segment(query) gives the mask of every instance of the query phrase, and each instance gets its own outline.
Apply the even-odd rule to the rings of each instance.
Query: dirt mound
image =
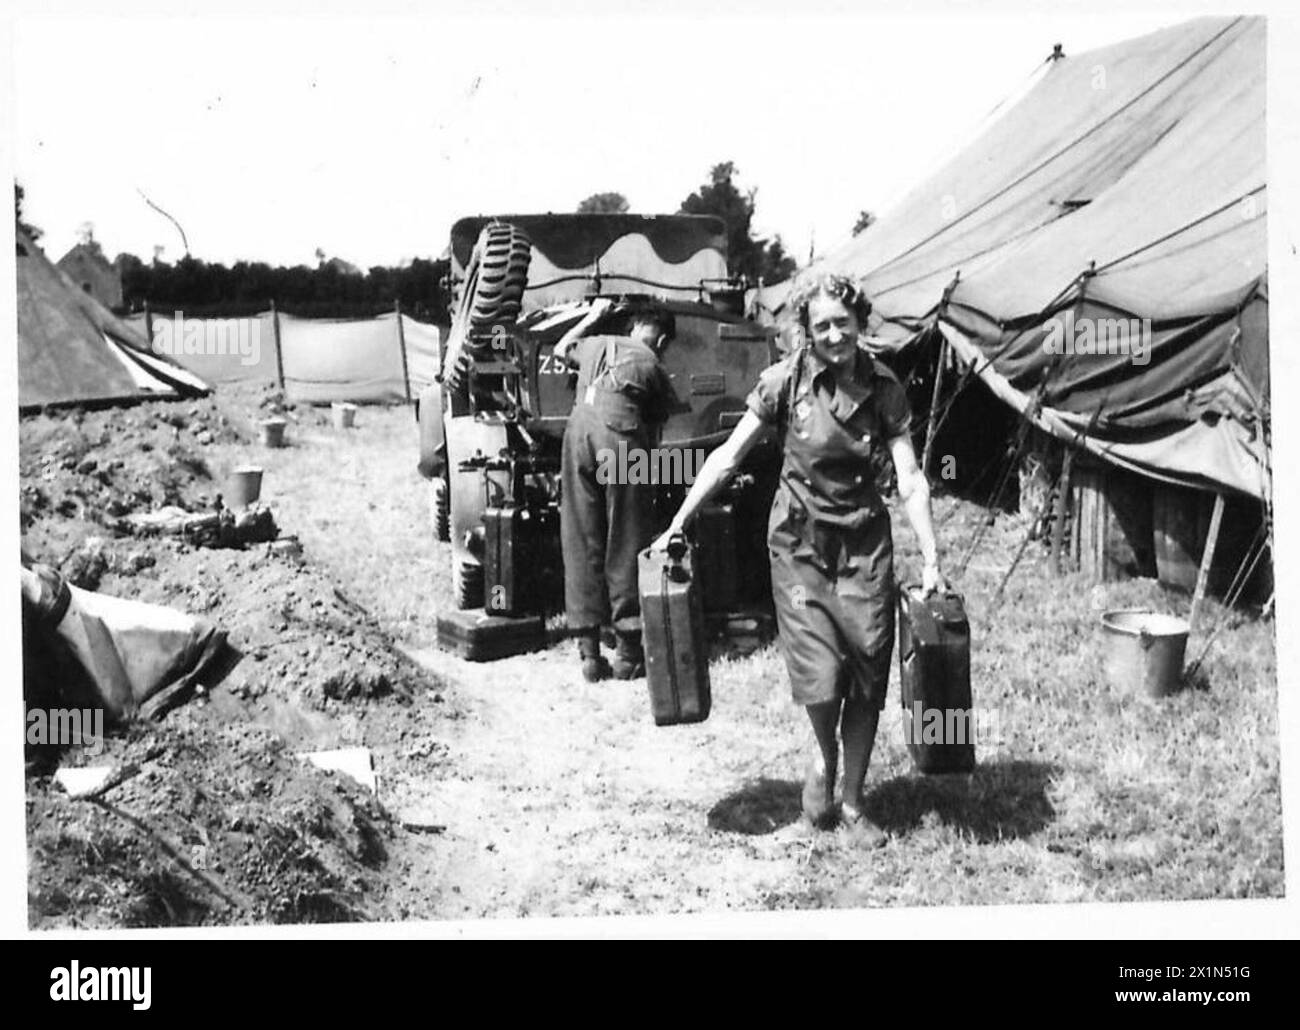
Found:
[[[213,507],[220,492],[205,458],[205,449],[215,444],[240,442],[245,436],[211,399],[190,403],[149,402],[122,409],[58,412],[23,418],[20,433],[20,521],[25,547],[60,567],[71,561],[87,537],[122,537],[130,533],[122,517],[171,505],[197,511]],[[93,569],[86,585],[93,590]],[[79,561],[74,573],[84,573]]]
[[[216,725],[201,710],[187,711],[164,726],[110,742],[108,753],[96,760],[138,764],[141,773],[96,801],[72,801],[46,778],[31,782],[28,793],[30,923],[34,928],[63,925],[100,927],[239,922],[312,922],[378,918],[369,896],[381,887],[377,871],[388,857],[385,842],[393,829],[386,813],[359,784],[305,765],[273,732],[245,725]]]
[[[138,725],[108,736],[102,755],[65,751],[62,764],[135,765],[141,772],[96,801],[72,800],[53,782],[51,766],[36,770],[28,780],[29,916],[32,927],[327,921],[394,918],[385,866],[405,835],[370,791],[341,774],[319,771],[295,755],[299,752],[346,745],[382,744],[416,734],[409,699],[440,685],[396,650],[375,619],[294,548],[263,544],[231,549],[204,549],[177,537],[128,535],[124,516],[174,505],[194,512],[215,506],[220,489],[208,461],[215,448],[249,441],[251,421],[268,411],[268,396],[245,396],[242,410],[224,410],[212,399],[191,403],[151,402],[127,409],[36,415],[20,425],[23,546],[31,558],[59,567],[76,586],[201,614],[224,629],[245,658],[225,684],[154,725]],[[270,410],[285,411],[282,401],[269,397]]]

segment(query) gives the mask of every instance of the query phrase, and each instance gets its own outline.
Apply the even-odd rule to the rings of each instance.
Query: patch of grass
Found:
[[[1107,609],[1140,606],[1186,616],[1190,600],[1148,580],[1096,585],[1077,575],[1055,576],[1041,544],[1031,544],[999,597],[996,591],[1028,528],[1018,516],[998,513],[964,571],[957,569],[986,512],[968,502],[939,497],[936,505],[945,562],[972,615],[972,691],[987,734],[977,740],[977,769],[971,776],[927,777],[916,772],[902,736],[896,661],[867,784],[869,809],[889,834],[889,845],[868,855],[838,831],[786,842],[780,832],[798,820],[799,782],[812,745],[805,715],[792,702],[778,646],[711,665],[714,714],[697,728],[644,729],[644,696],[571,685],[573,661],[545,654],[529,660],[530,683],[497,684],[498,696],[525,690],[543,694],[589,737],[570,746],[593,748],[563,776],[528,776],[528,761],[545,770],[564,758],[552,726],[549,750],[518,727],[522,759],[512,751],[501,776],[518,776],[502,789],[528,792],[560,822],[573,790],[593,817],[569,833],[553,831],[525,899],[529,913],[556,915],[747,909],[1280,897],[1284,891],[1274,626],[1208,604],[1187,654],[1192,660],[1222,617],[1223,624],[1193,688],[1157,700],[1130,694],[1106,680],[1100,614]],[[235,445],[226,451],[232,463],[254,460],[266,469],[263,491],[284,531],[301,537],[308,561],[318,564],[391,635],[417,649],[433,646],[436,613],[451,608],[448,547],[432,536],[428,483],[416,473],[416,427],[409,408],[362,408],[353,432],[338,431],[306,411],[282,451]],[[894,511],[895,563],[900,580],[916,580],[920,564],[906,518]],[[291,914],[311,918],[315,901],[299,898]]]

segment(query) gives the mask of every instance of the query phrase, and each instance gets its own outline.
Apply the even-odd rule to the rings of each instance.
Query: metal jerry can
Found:
[[[708,666],[708,651],[698,586],[692,571],[692,557],[684,539],[676,536],[669,544],[667,552],[648,550],[642,552],[639,559],[639,584],[647,678],[654,720],[659,726],[698,722],[708,718],[711,702]]]
[[[708,612],[727,612],[737,607],[739,600],[739,577],[734,508],[728,504],[707,504],[700,507],[693,526],[695,545],[693,555],[701,599],[701,607]]]
[[[962,597],[952,591],[923,596],[917,586],[902,586],[898,595],[899,621],[900,692],[903,708],[903,726],[907,747],[918,770],[925,774],[968,773],[975,767],[974,733],[975,729],[970,680],[970,629]]]
[[[532,511],[507,503],[497,507],[488,507],[483,514],[484,538],[484,610],[490,615],[513,616],[531,613],[534,609],[529,587],[529,555],[533,536]]]

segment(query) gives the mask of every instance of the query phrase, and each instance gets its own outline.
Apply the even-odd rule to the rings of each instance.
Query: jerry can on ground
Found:
[[[639,584],[647,678],[654,721],[659,726],[698,722],[707,719],[711,704],[707,643],[698,585],[693,574],[692,556],[683,538],[674,538],[666,551],[643,550],[639,559]]]
[[[493,615],[516,616],[528,611],[527,556],[531,537],[532,521],[530,511],[510,503],[485,509],[483,516],[484,536],[484,610]]]
[[[483,516],[484,534],[484,608],[491,615],[519,616],[544,612],[553,606],[554,598],[549,596],[556,581],[553,539],[558,539],[558,519],[551,508],[526,507],[507,503],[486,509]]]
[[[906,745],[918,770],[925,774],[968,773],[975,768],[974,721],[970,677],[970,629],[962,597],[952,591],[923,596],[918,586],[902,586],[899,591],[898,647],[900,666],[900,689]]]

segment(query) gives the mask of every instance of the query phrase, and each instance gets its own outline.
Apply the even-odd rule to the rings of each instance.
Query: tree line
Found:
[[[445,323],[448,319],[444,281],[450,264],[445,260],[416,259],[402,268],[376,266],[361,274],[349,273],[326,261],[315,268],[305,266],[279,267],[260,262],[209,263],[188,255],[173,263],[157,260],[146,263],[136,256],[125,252],[115,259],[122,278],[124,307],[132,311],[142,310],[146,302],[156,311],[184,310],[187,315],[235,317],[266,310],[274,300],[279,310],[304,317],[367,317],[391,310],[398,301],[404,313],[419,320]]]
[[[390,310],[396,300],[412,318],[443,323],[448,322],[448,260],[417,259],[402,267],[375,266],[361,273],[324,260],[315,268],[304,265],[286,267],[240,260],[229,267],[186,255],[171,264],[155,256],[150,262],[124,252],[115,261],[122,278],[124,309],[140,312],[147,302],[155,311],[182,310],[197,317],[210,316],[234,317],[266,310],[273,300],[281,311],[306,317],[366,317]],[[779,233],[770,239],[754,235],[752,224],[756,208],[757,189],[738,186],[739,171],[731,161],[713,165],[707,181],[683,200],[679,213],[718,215],[726,225],[729,273],[756,282],[774,283],[793,276],[798,263],[786,252]],[[584,199],[577,208],[579,213],[626,213],[630,206],[623,194],[603,191]],[[23,187],[15,182],[15,220],[37,239],[41,230],[22,221]],[[854,233],[866,228],[875,218],[863,211]]]
[[[264,312],[274,302],[280,311],[304,317],[370,317],[393,309],[399,302],[404,313],[424,322],[448,322],[446,283],[449,261],[418,259],[403,267],[374,266],[366,272],[352,272],[318,254],[321,263],[315,268],[304,265],[281,267],[262,262],[239,261],[230,266],[186,255],[171,264],[156,256],[149,262],[124,251],[113,261],[122,279],[123,301],[119,313],[141,312],[147,304],[158,313],[180,310],[193,317],[240,317]],[[34,241],[38,241],[44,232],[24,219],[25,189],[14,181],[15,224]],[[82,243],[103,255],[100,245],[88,233]]]

